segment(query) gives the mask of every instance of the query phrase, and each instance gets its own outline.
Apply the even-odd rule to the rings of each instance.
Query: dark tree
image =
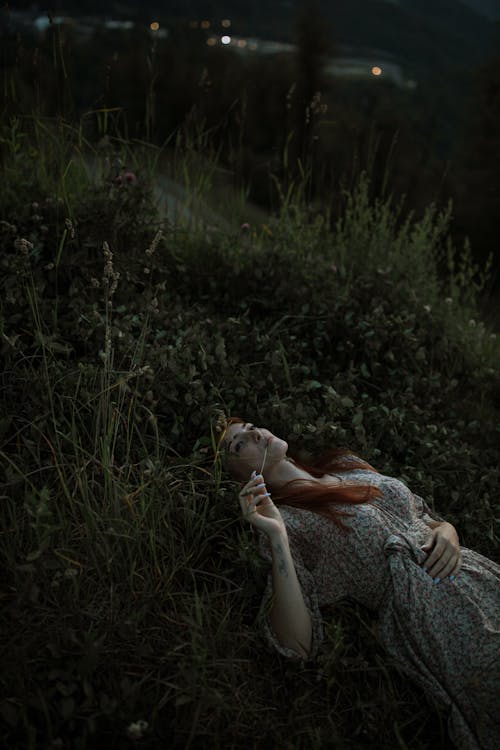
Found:
[[[466,125],[456,158],[455,201],[457,220],[457,228],[471,239],[472,249],[478,260],[484,261],[490,253],[494,254],[498,245],[500,206],[500,23],[498,29],[496,50],[489,61],[478,69],[474,79],[475,83],[474,91],[469,100],[465,119]],[[493,261],[498,284],[500,265],[499,251]]]
[[[292,156],[292,165],[299,157],[304,164],[311,150],[314,116],[319,105],[318,94],[324,93],[328,86],[325,76],[324,68],[328,58],[334,55],[334,34],[332,24],[323,17],[319,3],[308,0],[300,5],[293,29],[293,40],[297,47],[296,61],[295,120],[295,150]]]

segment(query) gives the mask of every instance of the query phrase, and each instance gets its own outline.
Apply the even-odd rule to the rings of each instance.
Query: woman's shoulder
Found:
[[[387,477],[377,471],[375,471],[371,468],[363,467],[357,467],[355,468],[347,468],[343,470],[332,470],[332,474],[342,479],[344,482],[352,478],[357,479],[362,479],[371,484],[378,484],[382,481],[387,479]]]
[[[293,529],[300,528],[305,518],[305,514],[310,515],[312,511],[309,511],[305,508],[299,508],[284,504],[278,506],[281,515],[287,527]]]

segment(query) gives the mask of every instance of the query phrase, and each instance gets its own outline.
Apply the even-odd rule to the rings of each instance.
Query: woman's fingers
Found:
[[[455,566],[449,575],[450,579],[451,577],[456,578],[462,566],[462,559],[461,555],[459,555],[457,560]]]
[[[438,576],[441,580],[445,579],[447,577],[452,573],[456,566],[457,555],[452,555],[443,568],[439,571]]]
[[[429,553],[423,564],[424,570],[437,582],[451,576],[455,576],[458,572],[461,566],[461,552],[456,531],[452,525],[445,522],[435,528],[426,543],[422,546],[422,550]]]
[[[442,577],[441,573],[447,565],[454,554],[450,551],[443,553],[437,560],[434,564],[429,566],[426,562],[425,567],[429,575],[433,578],[438,577]]]
[[[245,497],[260,496],[264,497],[269,496],[263,477],[259,473],[256,477],[249,481],[241,491],[239,495],[241,499],[241,497]]]
[[[434,534],[432,539],[425,546],[433,545],[431,550],[428,555],[428,556],[423,565],[424,569],[431,575],[433,575],[432,571],[439,562],[442,556],[445,549],[445,545],[443,541],[439,539],[438,540]]]
[[[250,480],[243,488],[240,493],[240,495],[248,494],[259,488],[265,487],[263,476],[260,473]]]
[[[425,564],[424,568],[429,575],[436,581],[442,580],[452,575],[456,577],[461,566],[461,555],[453,551],[450,553],[445,553],[438,559],[436,563],[429,568]]]
[[[258,475],[248,483],[239,494],[240,505],[244,516],[247,517],[253,513],[257,512],[257,506],[264,506],[270,503],[270,495],[263,480],[262,475]]]

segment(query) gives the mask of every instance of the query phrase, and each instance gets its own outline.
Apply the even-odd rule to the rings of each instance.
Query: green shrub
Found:
[[[327,624],[326,648],[319,667],[300,669],[263,650],[255,625],[267,567],[256,553],[251,529],[240,522],[234,486],[213,462],[213,421],[217,408],[267,425],[294,446],[312,454],[332,445],[348,445],[384,472],[400,477],[455,524],[464,543],[493,558],[499,548],[494,526],[499,484],[499,345],[478,319],[477,302],[484,280],[464,253],[460,262],[444,240],[448,215],[437,216],[431,208],[421,221],[399,226],[390,204],[370,203],[362,180],[334,232],[321,217],[308,221],[301,205],[289,205],[263,229],[243,236],[159,226],[148,181],[119,191],[106,177],[101,185],[73,199],[71,216],[45,195],[36,209],[21,203],[1,224],[0,332],[2,352],[0,442],[3,506],[0,552],[7,579],[1,618],[5,644],[2,714],[6,747],[95,746],[96,737],[126,747],[128,727],[142,717],[150,723],[142,743],[151,747],[237,747],[251,739],[256,746],[449,748],[442,718],[426,709],[425,697],[384,658],[366,613],[348,603],[336,608]],[[450,258],[451,275],[443,276],[442,259]]]

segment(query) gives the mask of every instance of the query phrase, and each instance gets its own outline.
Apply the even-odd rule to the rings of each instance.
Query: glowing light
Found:
[[[153,31],[158,31],[159,29],[159,23],[157,22],[152,22],[150,25],[150,29]]]
[[[225,28],[229,28],[231,25],[231,20],[227,19],[225,19],[221,21],[221,25]]]
[[[221,40],[222,44],[227,45],[231,43],[231,37],[226,35],[221,38]]]
[[[217,42],[216,38],[215,37],[211,37],[207,39],[206,44],[209,46],[215,46]]]
[[[247,46],[247,41],[243,39],[239,39],[237,44],[238,44],[239,47],[243,48]]]
[[[206,29],[210,28],[211,23],[207,20],[203,20],[202,22],[201,20],[201,27],[202,29]]]
[[[382,70],[380,67],[376,66],[373,66],[371,70],[372,74],[376,76],[380,76],[382,74]]]

